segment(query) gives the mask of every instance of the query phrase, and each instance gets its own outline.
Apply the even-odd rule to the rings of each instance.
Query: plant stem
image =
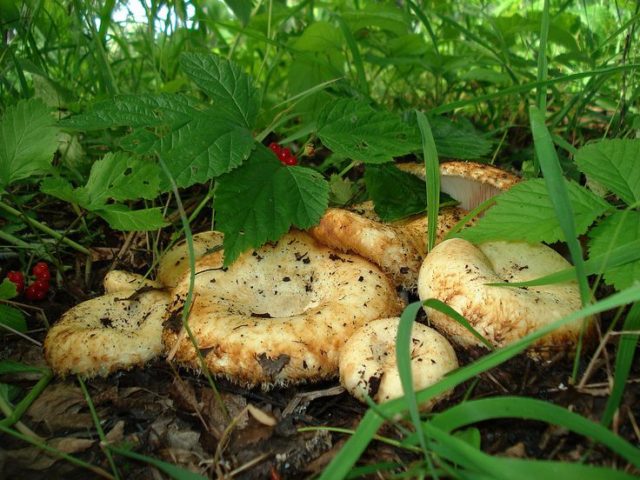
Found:
[[[20,218],[29,225],[47,234],[79,252],[89,256],[90,252],[88,249],[40,222],[30,218],[12,207],[1,201],[0,202],[0,209],[10,214]]]

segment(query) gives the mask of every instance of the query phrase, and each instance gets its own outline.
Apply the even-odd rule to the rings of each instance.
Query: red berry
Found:
[[[32,269],[33,275],[38,279],[49,280],[51,277],[49,267],[46,262],[37,262]]]
[[[46,291],[40,284],[39,286],[37,282],[30,284],[25,291],[25,297],[30,301],[38,301],[42,300],[46,297],[48,286]]]
[[[36,287],[42,290],[46,293],[49,291],[50,285],[49,280],[47,280],[42,278],[38,278],[31,284],[38,286]]]
[[[7,278],[16,285],[16,289],[19,294],[24,291],[25,283],[24,275],[19,271],[9,271],[7,274]]]
[[[275,143],[276,142],[272,142],[269,144],[269,148],[277,155],[279,154],[282,149],[279,144]]]

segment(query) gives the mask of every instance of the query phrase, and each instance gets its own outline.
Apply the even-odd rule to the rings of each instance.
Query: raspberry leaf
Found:
[[[253,85],[253,80],[231,61],[218,56],[194,53],[183,53],[180,58],[181,65],[184,71],[214,102],[216,110],[226,113],[238,124],[253,129],[260,105],[260,97],[258,89]]]
[[[607,188],[628,205],[640,201],[640,165],[637,160],[640,156],[640,139],[608,139],[587,145],[579,149],[574,158],[580,171]]]
[[[317,124],[318,128],[318,134],[323,144],[335,153],[351,159],[368,163],[382,163],[392,161],[394,157],[405,155],[421,147],[420,139],[417,130],[403,121],[394,114],[376,110],[364,101],[355,99],[341,99],[330,104],[321,111]]]
[[[33,99],[19,101],[15,106],[7,108],[0,122],[0,191],[15,181],[45,173],[50,170],[53,157],[58,145],[57,139],[58,129],[54,126],[55,122],[48,107],[40,100]]]
[[[533,242],[552,242],[565,240],[559,224],[545,184],[544,179],[535,179],[520,183],[495,198],[496,203],[473,227],[463,230],[458,236],[476,243],[494,240],[519,240]],[[596,219],[612,207],[609,204],[588,190],[572,181],[566,181],[574,216],[577,234],[583,234]]]
[[[611,250],[628,245],[632,245],[632,242],[640,240],[640,212],[633,210],[618,211],[603,220],[589,232],[589,253],[590,257],[605,255]],[[618,290],[622,290],[631,286],[640,276],[640,260],[617,267],[604,269],[604,279],[607,284],[612,285]]]
[[[328,199],[328,185],[321,175],[309,168],[282,165],[273,153],[260,144],[243,166],[219,178],[216,192],[217,222],[215,227],[224,233],[225,264],[229,265],[246,249],[259,247],[269,241],[276,241],[293,226],[302,229],[308,228],[317,223],[327,207]]]

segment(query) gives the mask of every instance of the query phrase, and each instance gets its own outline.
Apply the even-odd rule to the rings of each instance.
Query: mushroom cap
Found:
[[[476,246],[462,239],[454,238],[443,242],[432,250],[426,258],[420,270],[418,292],[421,300],[436,298],[447,304],[467,319],[472,326],[492,344],[497,347],[505,346],[544,326],[581,308],[581,301],[577,283],[569,282],[531,287],[507,287],[489,286],[488,283],[521,282],[530,280],[562,270],[571,266],[562,256],[546,245],[521,242],[488,242]],[[571,350],[578,339],[582,321],[576,321],[560,328],[539,340],[530,351],[530,356],[543,359],[550,352]],[[427,308],[428,320],[452,341],[464,347],[483,346],[471,333],[455,321],[439,311]],[[588,318],[590,325],[593,318]]]
[[[427,231],[427,218],[423,215],[391,223],[384,223],[376,216],[371,201],[354,207],[355,211],[333,208],[327,210],[316,227],[310,228],[309,233],[321,243],[342,251],[355,253],[373,262],[392,277],[396,284],[405,288],[415,288],[419,269],[426,253]],[[437,241],[441,241],[448,232],[466,213],[457,207],[445,207],[439,212],[438,223]]]
[[[320,244],[305,232],[292,231],[276,242],[242,254],[231,266],[223,269],[223,251],[217,251],[204,256],[197,261],[194,291],[188,322],[207,367],[214,374],[224,376],[234,382],[249,386],[260,385],[264,388],[337,376],[339,350],[354,330],[371,320],[397,314],[401,311],[402,305],[389,278],[374,265],[358,256],[338,253]],[[186,274],[172,292],[173,300],[168,310],[163,337],[170,359],[195,369],[200,369],[194,346],[182,330],[181,316],[189,286],[189,278]]]
[[[403,392],[397,365],[395,347],[399,317],[376,320],[358,329],[349,339],[341,351],[339,365],[341,385],[360,401],[365,402],[367,395],[379,404],[402,396]],[[414,321],[411,338],[411,364],[413,385],[415,390],[423,389],[437,382],[448,372],[458,367],[458,362],[453,348],[446,338],[435,330]],[[446,392],[430,399],[420,407],[424,410],[431,410],[438,401],[448,396],[451,392]]]
[[[465,210],[471,210],[490,198],[502,192],[507,190],[520,181],[519,177],[492,165],[465,161],[452,161],[440,164],[440,175],[441,191],[449,195],[460,203],[460,207]],[[424,179],[425,175],[424,165],[417,163],[404,163],[396,165],[402,170],[411,173]]]
[[[141,289],[160,289],[164,287],[160,282],[149,279],[140,274],[132,273],[121,270],[112,270],[107,273],[103,280],[104,293],[131,292]]]
[[[167,293],[157,290],[138,293],[132,290],[108,294],[83,302],[66,312],[47,334],[44,345],[45,360],[57,375],[78,374],[85,377],[105,376],[115,371],[140,366],[162,353],[162,321],[170,298]]]
[[[163,253],[158,263],[157,280],[167,286],[174,287],[189,268],[189,258],[187,241],[183,239],[172,247]],[[211,251],[222,247],[223,239],[223,233],[216,231],[206,231],[193,235],[193,245],[196,260]]]

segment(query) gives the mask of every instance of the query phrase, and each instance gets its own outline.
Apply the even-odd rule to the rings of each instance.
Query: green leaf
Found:
[[[224,0],[225,4],[232,10],[234,14],[244,27],[249,23],[253,6],[253,1],[249,0]]]
[[[23,313],[19,310],[15,308],[8,305],[0,304],[0,324],[7,326],[16,331],[23,333],[27,331],[27,326],[26,319]],[[2,331],[1,327],[0,331]]]
[[[196,112],[194,100],[186,96],[174,94],[163,94],[157,95],[144,94],[140,95],[120,95],[94,105],[90,112],[70,117],[59,122],[60,126],[71,129],[92,130],[124,126],[135,127],[145,127],[165,125],[177,126],[189,121],[192,115]]]
[[[341,99],[331,103],[321,111],[318,121],[318,134],[323,144],[334,152],[354,160],[370,163],[382,163],[392,161],[393,157],[405,155],[421,147],[418,134],[415,128],[405,123],[398,117],[391,113],[376,110],[362,100],[352,99]]]
[[[316,21],[308,26],[299,37],[297,37],[292,43],[294,50],[313,52],[329,52],[341,50],[344,43],[344,39],[340,29],[328,22],[324,21]]]
[[[101,208],[94,210],[94,212],[106,220],[112,228],[124,231],[140,231],[155,230],[163,227],[167,225],[163,217],[161,208],[154,208],[138,210],[133,211],[123,205],[113,204],[115,205],[107,205]]]
[[[17,290],[16,285],[7,278],[4,278],[2,282],[0,282],[0,300],[8,300],[13,298],[17,296]]]
[[[587,145],[579,149],[575,156],[575,160],[581,172],[606,187],[628,205],[633,204],[640,201],[640,165],[638,161],[640,157],[640,139],[613,139],[611,140],[604,140]]]
[[[255,145],[251,132],[247,128],[234,124],[223,114],[217,113],[212,109],[194,116],[193,120],[163,138],[160,142],[160,153],[176,183],[180,187],[187,187],[198,183],[202,183],[228,172],[242,164],[249,156]],[[170,187],[164,175],[161,184],[163,191]]]
[[[219,178],[216,193],[217,219],[216,227],[224,233],[225,264],[230,264],[244,251],[249,248],[256,248],[269,241],[276,241],[293,226],[303,229],[309,228],[318,222],[328,204],[328,185],[321,175],[310,169],[302,167],[289,167],[282,165],[273,153],[260,144],[243,166]]]
[[[61,177],[47,177],[41,182],[40,189],[45,194],[50,195],[67,202],[84,206],[88,205],[90,201],[89,196],[84,188],[84,187],[75,188],[69,181]]]
[[[183,53],[180,57],[181,65],[186,74],[209,96],[214,100],[216,109],[225,113],[232,118],[239,124],[248,128],[253,128],[260,107],[259,91],[254,85],[251,77],[244,73],[241,68],[230,61],[214,55],[191,53]]]
[[[350,202],[355,194],[354,189],[353,182],[347,178],[343,178],[336,174],[332,174],[329,179],[330,197],[330,203],[343,206]]]
[[[628,211],[618,211],[604,219],[589,232],[589,252],[590,256],[606,255],[611,250],[624,245],[630,242],[640,240],[640,212],[633,210]],[[640,260],[617,267],[607,269],[604,274],[604,279],[607,284],[612,285],[619,290],[625,289],[640,278]]]
[[[492,142],[474,128],[470,123],[462,121],[455,121],[439,116],[429,118],[437,150],[440,157],[459,159],[478,159],[484,157],[490,153],[492,148]]]
[[[412,174],[402,171],[392,164],[382,164],[380,165],[367,165],[364,177],[365,182],[370,198],[374,201],[375,210],[382,220],[388,222],[426,211],[426,186],[423,180]]]
[[[89,210],[93,210],[102,206],[110,199],[121,201],[139,199],[153,199],[158,195],[160,174],[158,165],[145,159],[121,153],[109,153],[93,164],[85,189],[91,202],[84,207]]]
[[[45,104],[39,100],[32,99],[19,101],[15,106],[7,108],[0,122],[0,189],[4,188],[13,182],[49,171],[53,157],[58,145],[57,140],[58,129],[54,125],[54,120]]]
[[[535,179],[520,183],[495,198],[496,205],[488,210],[485,216],[480,219],[476,225],[462,231],[457,235],[475,243],[479,243],[492,240],[520,240],[532,242],[552,242],[564,240],[563,235],[543,179]],[[574,214],[577,234],[583,234],[596,219],[611,208],[609,204],[586,189],[571,181],[565,180]]]

